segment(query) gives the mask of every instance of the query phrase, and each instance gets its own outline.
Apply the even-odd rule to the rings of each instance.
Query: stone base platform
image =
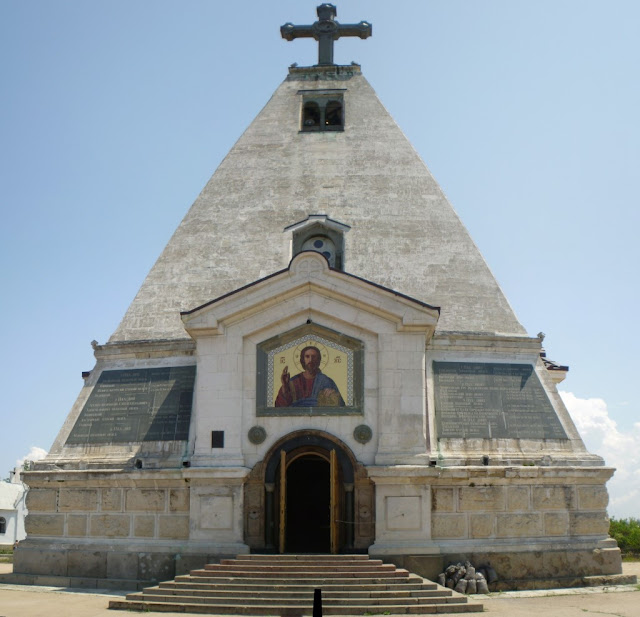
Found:
[[[636,575],[620,574],[613,575],[576,577],[561,577],[545,579],[534,579],[530,580],[520,579],[505,580],[494,583],[490,586],[491,592],[510,591],[516,591],[554,589],[564,589],[584,587],[601,587],[624,585],[634,585],[638,583]]]
[[[141,590],[154,582],[124,579],[116,579],[81,577],[58,576],[31,574],[5,573],[0,575],[0,584],[19,585],[31,585],[47,587],[54,587],[76,589],[91,589],[137,591]]]
[[[633,584],[637,582],[635,575],[626,575],[622,573],[621,553],[617,547],[606,547],[612,542],[604,540],[602,548],[576,550],[568,548],[553,550],[506,550],[498,552],[444,552],[440,554],[410,555],[384,555],[385,560],[432,580],[437,580],[438,575],[449,565],[468,561],[477,567],[488,565],[494,568],[498,576],[498,581],[489,585],[490,592],[569,588]]]

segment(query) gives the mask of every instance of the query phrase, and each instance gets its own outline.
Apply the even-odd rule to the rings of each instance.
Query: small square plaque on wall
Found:
[[[211,436],[211,445],[212,449],[215,448],[224,448],[224,431],[212,431]]]
[[[385,501],[386,505],[386,513],[387,529],[395,531],[413,531],[420,530],[422,525],[422,520],[421,499],[417,496],[388,496]]]

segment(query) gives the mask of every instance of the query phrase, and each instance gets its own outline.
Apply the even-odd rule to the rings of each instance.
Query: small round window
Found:
[[[329,262],[330,266],[335,267],[335,252],[336,254],[335,246],[332,240],[325,236],[313,236],[305,241],[302,246],[302,251],[309,250],[318,252],[325,256]]]

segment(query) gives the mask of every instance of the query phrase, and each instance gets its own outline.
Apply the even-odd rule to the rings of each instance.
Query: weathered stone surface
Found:
[[[444,565],[442,555],[415,555],[401,556],[399,555],[384,559],[390,563],[401,564],[397,567],[402,567],[412,572],[420,572],[421,575],[431,580],[435,580],[439,572],[443,571]]]
[[[486,538],[491,536],[494,532],[495,514],[470,514],[469,516],[470,538]]]
[[[102,489],[101,500],[101,511],[122,511],[122,505],[123,501],[122,494],[122,489],[116,488],[106,488]]]
[[[88,515],[67,514],[67,534],[70,536],[86,536],[87,532],[87,523]]]
[[[65,551],[26,548],[21,546],[19,550],[14,553],[14,565],[13,569],[14,573],[44,574],[52,576],[67,576],[67,556]]]
[[[166,491],[153,489],[128,489],[126,492],[126,511],[150,511],[165,512]]]
[[[71,550],[68,553],[68,576],[105,578],[107,574],[107,551],[93,551]]]
[[[27,509],[32,513],[39,512],[55,512],[57,507],[57,491],[54,489],[48,489],[34,488],[27,491],[26,500]]]
[[[543,530],[542,517],[540,513],[530,513],[526,514],[497,514],[497,537],[539,537],[543,535]]]
[[[59,489],[58,510],[61,512],[70,512],[93,511],[97,510],[97,490],[93,489]]]
[[[490,564],[498,573],[500,589],[528,588],[533,589],[540,588],[540,581],[547,586],[551,586],[550,582],[562,576],[566,585],[567,577],[576,576],[576,585],[583,585],[581,576],[589,576],[595,573],[617,574],[621,572],[620,549],[574,550],[557,550],[549,549],[544,551],[516,551],[460,553],[446,553],[435,556],[405,556],[401,555],[385,556],[385,561],[389,561],[429,579],[435,581],[438,575],[449,564],[463,563],[467,560],[475,564]]]
[[[144,282],[111,341],[185,338],[179,311],[187,307],[195,307],[249,283],[288,266],[290,237],[282,232],[285,227],[300,220],[304,213],[318,212],[318,203],[331,203],[358,233],[350,236],[346,271],[442,308],[438,328],[446,330],[525,334],[489,269],[444,194],[362,75],[358,74],[342,83],[348,90],[350,104],[344,132],[318,136],[312,145],[309,136],[299,133],[300,81],[287,80],[281,85],[258,116],[236,143],[185,217]],[[238,217],[242,218],[242,246],[265,246],[258,260],[252,250],[220,250],[238,236]],[[379,261],[370,257],[373,246],[394,268],[380,268]],[[326,82],[304,81],[304,88],[326,87]],[[328,148],[329,142],[330,138],[330,160],[326,160],[320,147]],[[327,187],[328,174],[332,177],[336,187]],[[256,216],[256,212],[268,212],[269,216]],[[265,165],[265,151],[271,152]],[[322,158],[322,164],[310,163]],[[411,259],[406,258],[410,246]]]
[[[454,512],[454,488],[433,488],[432,493],[432,510],[435,512]]]
[[[109,551],[107,554],[107,578],[114,579],[136,580],[138,573],[138,554],[134,552],[120,553]]]
[[[124,515],[115,515],[106,514],[102,515],[96,515],[92,516],[90,526],[91,536],[98,537],[125,537],[129,536],[130,530],[130,516]]]
[[[541,564],[543,575],[549,577],[568,576],[591,576],[595,574],[619,574],[622,570],[619,549],[607,549],[601,550],[597,549],[592,551],[585,550],[581,551],[544,551]]]
[[[206,554],[201,554],[199,555],[177,555],[175,561],[175,568],[176,576],[187,574],[192,570],[197,569],[201,569],[206,563],[210,563],[211,561]]]
[[[609,500],[608,492],[605,486],[580,486],[578,489],[578,502],[580,510],[602,510],[607,507]]]
[[[575,491],[573,486],[540,486],[532,488],[532,492],[533,510],[557,509],[568,510],[575,509],[576,505],[575,500]]]
[[[572,535],[608,535],[609,529],[609,520],[604,510],[599,512],[576,512],[570,513],[570,529]]]
[[[189,516],[184,516],[173,515],[169,516],[159,516],[159,537],[163,538],[182,539],[189,537]]]
[[[171,489],[169,492],[169,510],[172,512],[180,511],[184,512],[189,510],[189,501],[190,491],[187,489]]]
[[[139,537],[153,537],[155,534],[155,516],[151,515],[138,515],[134,517],[134,536]]]
[[[167,580],[175,576],[175,558],[173,554],[153,553],[140,553],[138,567],[138,579],[145,580],[154,580],[158,581]]]
[[[507,487],[507,511],[528,511],[530,508],[530,489],[526,486],[519,487]]]
[[[386,526],[387,530],[401,531],[416,530],[420,530],[422,526],[421,509],[421,498],[417,496],[388,496],[385,500],[386,510],[385,514]]]
[[[598,549],[591,551],[588,557],[588,567],[584,569],[588,575],[618,574],[622,572],[621,553],[617,547],[612,549]]]
[[[477,486],[475,487],[461,487],[459,490],[459,512],[472,511],[505,511],[505,488],[501,486]]]
[[[544,525],[545,535],[550,536],[565,536],[569,534],[569,512],[544,512]]]
[[[462,514],[442,514],[442,515],[432,515],[432,538],[463,538],[467,536],[466,521],[466,516]]]
[[[60,514],[28,514],[25,520],[25,528],[28,535],[37,536],[60,536],[64,535],[64,515]]]
[[[544,551],[542,559],[542,570],[546,576],[557,577],[564,577],[572,574],[576,574],[581,572],[583,568],[583,564],[586,563],[585,556],[582,552],[571,553],[566,551],[550,551]]]

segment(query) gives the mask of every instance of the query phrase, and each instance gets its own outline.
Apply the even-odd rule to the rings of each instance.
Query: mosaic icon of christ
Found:
[[[288,365],[284,367],[281,376],[281,386],[275,401],[275,407],[299,406],[304,407],[329,406],[336,407],[345,405],[344,401],[335,382],[320,371],[321,353],[316,346],[307,346],[300,352],[300,364],[304,370],[291,378]]]

